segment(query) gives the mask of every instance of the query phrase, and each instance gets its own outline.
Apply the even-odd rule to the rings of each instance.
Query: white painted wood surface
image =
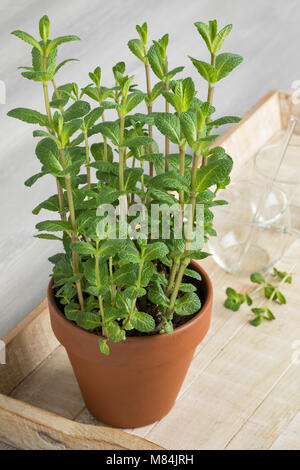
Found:
[[[21,77],[17,66],[30,64],[29,46],[8,34],[14,29],[22,29],[37,35],[37,21],[46,12],[52,21],[52,34],[58,36],[64,34],[78,34],[83,40],[79,43],[71,43],[63,47],[61,57],[78,57],[81,63],[72,63],[62,70],[58,79],[58,84],[75,79],[82,86],[87,83],[87,72],[100,63],[105,83],[111,84],[111,67],[117,60],[125,60],[129,73],[135,74],[139,83],[143,78],[143,69],[126,46],[128,39],[136,36],[135,25],[148,20],[150,38],[157,38],[166,32],[170,32],[169,61],[171,66],[186,65],[185,73],[191,75],[205,97],[206,91],[202,81],[187,59],[188,54],[203,59],[204,48],[192,23],[199,20],[205,21],[216,17],[222,25],[232,22],[234,26],[233,32],[227,40],[225,50],[239,53],[245,57],[244,64],[217,87],[215,98],[218,114],[228,113],[241,115],[267,91],[273,88],[280,88],[290,90],[292,82],[300,78],[298,55],[300,35],[299,31],[300,9],[298,0],[253,0],[249,2],[238,0],[190,0],[184,4],[181,0],[133,0],[126,2],[119,0],[51,1],[46,8],[45,3],[35,0],[12,1],[0,0],[0,24],[1,58],[0,79],[5,82],[7,90],[7,105],[0,105],[1,120],[0,165],[1,222],[0,227],[0,337],[36,306],[44,297],[50,266],[46,258],[60,247],[46,241],[33,239],[34,225],[43,218],[31,215],[32,208],[55,191],[52,180],[44,179],[31,189],[24,188],[23,181],[39,169],[34,153],[35,143],[32,138],[32,127],[6,117],[6,111],[17,106],[32,107],[43,111],[41,86]],[[236,380],[224,368],[231,356],[226,357],[226,348],[224,343],[224,354],[215,365],[216,369],[204,374],[205,382],[199,383],[199,400],[205,399],[204,392],[214,386],[217,374],[224,369],[230,382]],[[264,423],[266,413],[271,414],[273,408],[256,408],[256,401],[252,403],[253,417],[243,426],[243,408],[236,428],[241,436],[244,430],[246,440],[253,430],[250,423]],[[282,448],[288,443],[295,442],[294,446],[299,445],[299,416],[288,422],[284,432],[273,444],[273,448]],[[225,316],[218,316],[216,320],[220,327],[216,341],[222,343],[224,336],[223,327],[231,329],[231,324],[242,320],[225,311]],[[159,433],[163,431],[164,427],[154,428],[143,433],[149,438],[164,444]],[[236,437],[231,436],[226,445],[233,448],[240,445]],[[261,330],[258,341],[268,341],[268,331]],[[205,349],[215,346],[216,342],[207,342],[200,360],[205,362]],[[242,354],[241,373],[248,368],[248,363]],[[176,417],[175,409],[164,432],[168,433],[168,427]],[[213,425],[208,421],[208,431],[215,437]],[[278,334],[283,332],[284,325],[278,324]],[[219,436],[220,443],[224,444],[225,437]],[[288,364],[287,351],[283,363]],[[235,282],[226,277],[226,282]],[[237,348],[244,348],[237,342]],[[278,347],[283,347],[279,340]]]

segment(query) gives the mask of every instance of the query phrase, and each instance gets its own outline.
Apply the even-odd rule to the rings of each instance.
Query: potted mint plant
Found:
[[[219,52],[224,40],[231,30],[231,24],[218,31],[216,20],[195,24],[210,53],[210,63],[189,57],[200,74],[208,84],[208,96],[202,101],[198,98],[194,82],[190,77],[177,78],[183,67],[170,67],[167,58],[168,34],[148,45],[147,23],[136,27],[139,37],[129,41],[128,46],[145,68],[145,91],[137,87],[132,76],[126,75],[124,62],[118,62],[112,69],[113,86],[106,87],[102,83],[100,67],[89,73],[90,83],[81,89],[75,82],[59,85],[55,81],[60,70],[71,58],[58,63],[57,57],[61,44],[80,39],[72,35],[49,40],[50,21],[46,15],[39,22],[40,41],[19,29],[12,34],[32,45],[32,66],[23,67],[22,76],[40,83],[43,93],[45,112],[22,108],[11,110],[7,115],[37,126],[32,135],[38,139],[35,153],[41,164],[41,171],[27,179],[25,185],[30,187],[45,175],[52,175],[58,191],[35,208],[32,213],[38,214],[43,210],[52,212],[53,216],[36,224],[38,238],[52,240],[61,244],[60,252],[49,259],[54,264],[48,291],[49,310],[54,334],[66,349],[88,409],[100,420],[113,426],[134,427],[149,424],[163,417],[173,405],[196,348],[209,328],[212,304],[212,283],[198,261],[209,255],[202,248],[208,236],[215,236],[212,207],[227,202],[217,199],[217,189],[227,187],[233,161],[223,148],[212,145],[218,136],[212,131],[221,125],[238,122],[240,118],[229,116],[214,119],[213,97],[215,84],[229,74],[243,60],[239,55]],[[156,104],[158,98],[164,101],[165,111],[161,112]],[[162,150],[156,142],[161,134],[165,143]],[[146,113],[136,112],[136,107],[143,104]]]

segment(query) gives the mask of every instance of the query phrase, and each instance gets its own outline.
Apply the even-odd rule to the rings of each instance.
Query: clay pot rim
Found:
[[[175,337],[179,335],[191,327],[194,323],[198,322],[201,317],[206,313],[208,308],[212,301],[213,293],[213,287],[210,278],[205,270],[195,260],[191,260],[189,267],[190,266],[201,275],[202,280],[205,279],[207,290],[206,298],[200,310],[193,318],[182,325],[174,329],[174,330],[171,336]],[[54,298],[54,293],[52,288],[54,280],[52,276],[48,285],[47,292],[48,302],[50,302],[53,309],[63,320],[68,327],[80,330],[82,335],[91,335],[99,339],[104,339],[103,335],[96,335],[93,333],[80,327],[65,317],[60,310],[57,305]],[[169,335],[166,333],[153,335],[145,336],[128,337],[123,341],[132,343],[141,342],[147,340],[152,340],[160,338],[164,338]]]

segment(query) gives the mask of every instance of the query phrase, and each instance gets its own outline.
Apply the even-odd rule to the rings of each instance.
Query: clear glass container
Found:
[[[289,144],[282,162],[278,171],[278,175],[275,179],[275,183],[278,189],[284,192],[289,204],[295,195],[300,183],[300,145]],[[282,147],[282,143],[263,146],[254,157],[254,179],[266,184],[271,185],[274,172],[279,165],[280,151]]]
[[[234,274],[247,275],[255,271],[266,271],[281,258],[289,241],[288,234],[290,230],[290,215],[286,195],[274,185],[270,189],[266,194],[266,185],[246,180],[231,184],[227,189],[218,192],[218,199],[226,199],[230,204],[214,207],[214,225],[217,232],[217,237],[211,237],[208,244],[216,262],[224,269]]]

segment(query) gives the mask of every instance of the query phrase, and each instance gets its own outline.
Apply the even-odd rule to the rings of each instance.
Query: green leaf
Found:
[[[45,15],[40,19],[39,24],[39,30],[41,38],[46,42],[49,36],[50,26],[50,21],[47,15]]]
[[[177,73],[181,72],[184,68],[183,66],[179,66],[167,72],[164,77],[164,82],[167,82],[173,78]]]
[[[126,264],[120,268],[115,271],[113,275],[112,280],[115,285],[132,285],[136,282],[137,276],[137,265],[133,264]]]
[[[96,161],[103,161],[104,159],[104,155],[105,147],[103,142],[99,143],[94,143],[92,144],[90,149],[93,156]],[[107,144],[107,161],[112,162],[113,162],[113,152],[111,146]]]
[[[214,55],[218,55],[217,54],[221,48],[225,39],[232,29],[232,24],[228,24],[230,25],[226,25],[222,30],[221,29],[214,39],[212,43],[211,51]]]
[[[36,229],[40,231],[46,231],[53,232],[62,231],[71,232],[72,230],[70,223],[65,221],[57,220],[45,220],[47,221],[38,222],[40,223],[36,224]]]
[[[61,138],[63,147],[65,146],[72,135],[81,128],[82,124],[82,120],[80,119],[75,119],[71,121],[64,124]]]
[[[62,241],[62,238],[56,236],[52,234],[42,233],[40,234],[34,235],[35,238],[51,240],[57,240]]]
[[[203,22],[197,22],[194,24],[197,28],[199,33],[202,37],[206,44],[209,51],[210,52],[212,52],[212,44],[210,30],[208,25]]]
[[[181,283],[179,289],[180,291],[187,292],[194,292],[198,289],[192,284],[186,283]]]
[[[202,61],[200,61],[190,56],[189,57],[195,67],[199,73],[209,84],[210,85],[215,83],[218,79],[218,77],[216,69],[211,65],[206,62]]]
[[[41,126],[48,126],[48,119],[46,115],[42,114],[37,111],[26,108],[16,108],[12,110],[11,110],[6,114],[10,117],[12,117],[18,119],[31,124],[37,124]]]
[[[90,109],[90,105],[88,102],[84,101],[76,101],[66,110],[65,111],[63,115],[64,121],[64,122],[68,122],[74,119],[80,118],[84,116],[89,113]]]
[[[103,204],[105,203],[110,204],[114,202],[119,198],[122,193],[121,191],[117,190],[114,188],[107,186],[103,187],[99,193],[98,192],[97,201],[98,205]]]
[[[192,146],[197,139],[197,132],[196,117],[194,113],[188,112],[183,112],[180,117],[180,119],[182,131],[189,145]]]
[[[145,262],[143,266],[141,281],[141,284],[140,282],[141,287],[145,287],[148,286],[149,282],[150,282],[152,277],[154,273],[154,267],[152,263],[150,262]]]
[[[149,289],[148,294],[148,296],[149,300],[155,304],[161,305],[166,307],[169,306],[170,302],[168,298],[165,294],[161,286],[157,282]]]
[[[248,294],[245,294],[246,301],[248,306],[251,306],[253,302],[251,298]]]
[[[59,175],[63,169],[63,168],[60,162],[60,157],[57,145],[51,138],[42,139],[37,145],[35,152],[37,157],[43,165],[43,171],[47,171],[55,176]]]
[[[171,205],[178,203],[177,199],[172,195],[167,192],[154,188],[153,187],[150,191],[150,195],[153,199],[157,199],[160,203],[165,203]]]
[[[131,51],[137,58],[143,62],[145,62],[144,55],[144,47],[143,42],[139,39],[133,39],[128,42],[128,46]]]
[[[265,283],[265,280],[262,274],[258,272],[254,272],[256,273],[252,273],[250,277],[251,282],[261,284]]]
[[[125,245],[125,240],[117,239],[113,239],[109,240],[110,239],[102,241],[99,249],[98,253],[101,257],[106,258],[112,257],[123,249]]]
[[[106,326],[108,336],[111,342],[119,342],[125,339],[125,331],[121,329],[117,322],[111,322]]]
[[[163,258],[165,256],[166,256],[169,251],[167,246],[162,242],[153,242],[143,247],[142,252],[142,259],[145,261],[151,261],[151,260]]]
[[[133,190],[135,190],[137,182],[141,179],[141,175],[143,174],[143,169],[141,168],[126,168],[124,172],[124,186],[126,191]]]
[[[173,93],[165,91],[162,92],[162,93],[167,102],[173,106],[175,110],[179,113],[181,113],[182,109],[180,98]]]
[[[120,127],[118,123],[113,121],[106,121],[104,122],[99,124],[98,127],[100,133],[111,140],[112,141],[114,145],[118,146],[119,145],[120,135]]]
[[[25,32],[18,30],[16,30],[11,33],[12,34],[26,42],[39,50],[40,53],[43,54],[43,51],[41,46],[38,41],[34,39],[31,35]]]
[[[139,288],[134,286],[130,286],[124,291],[124,295],[131,300],[133,300],[137,298],[145,296],[147,292],[146,291],[144,288]]]
[[[146,313],[142,312],[140,312],[136,310],[131,316],[130,318],[130,322],[135,329],[142,332],[150,332],[154,330],[155,326],[155,322],[154,318],[150,315]]]
[[[75,251],[81,255],[95,255],[96,250],[95,249],[91,243],[82,241],[75,241],[77,242],[73,242],[71,245],[72,250]]]
[[[218,81],[224,78],[235,68],[243,61],[243,59],[240,55],[229,53],[224,53],[217,56],[215,68],[216,68],[216,80],[214,81]]]
[[[200,274],[196,271],[192,269],[187,269],[184,271],[184,275],[190,277],[194,278],[200,281],[202,280],[200,279],[202,279]]]
[[[79,311],[75,318],[77,325],[87,330],[92,330],[100,326],[101,322],[100,323],[100,318],[97,314],[90,312],[83,312]]]
[[[257,316],[256,318],[250,321],[250,323],[254,326],[259,326],[263,321],[263,316]]]
[[[190,252],[190,257],[196,260],[201,260],[207,258],[209,256],[211,256],[211,254],[200,250],[195,250]]]
[[[151,67],[155,75],[161,80],[164,78],[165,71],[164,70],[164,64],[159,49],[154,45],[153,45],[149,48],[147,56]]]
[[[146,95],[147,94],[137,91],[131,93],[127,96],[126,105],[126,114],[127,114],[133,109],[141,103],[144,99]]]
[[[61,62],[55,69],[55,76],[57,72],[67,63],[73,61],[79,61],[79,59],[73,58],[69,58],[71,59],[67,59]]]
[[[153,87],[151,93],[151,97],[150,102],[153,103],[160,95],[164,89],[164,83],[160,81],[161,82],[156,83]]]
[[[154,153],[150,154],[143,154],[138,158],[141,160],[148,161],[154,163],[154,167],[156,172],[156,174],[161,174],[165,172],[165,158],[163,154],[161,153]]]
[[[34,175],[29,178],[24,182],[25,186],[30,187],[39,179],[45,175],[47,173],[43,172],[40,172]]]
[[[149,181],[148,185],[150,189],[155,188],[162,190],[162,189],[169,190],[179,190],[181,189],[189,193],[189,189],[187,185],[186,181],[182,175],[178,174],[178,172],[172,170],[167,173],[158,175],[154,177]]]
[[[170,113],[157,113],[155,116],[155,124],[159,131],[164,135],[169,138],[172,143],[179,144],[180,142],[180,121],[179,117]]]
[[[176,300],[175,305],[175,312],[179,315],[190,315],[195,313],[199,311],[201,307],[201,303],[199,298],[197,294],[195,293],[186,293],[186,294]]]
[[[225,300],[224,305],[227,309],[229,309],[233,311],[238,311],[241,305],[241,302],[238,301],[234,298],[230,298],[230,297]]]
[[[69,35],[67,36],[63,36],[56,38],[49,43],[46,50],[46,54],[48,55],[53,50],[63,43],[69,42],[72,41],[79,40],[81,39],[77,36],[73,35]]]
[[[208,127],[211,128],[216,128],[220,126],[228,124],[237,123],[241,121],[241,118],[234,116],[225,116],[216,120],[209,122]]]
[[[140,37],[140,38],[144,45],[148,44],[147,43],[147,31],[148,29],[147,24],[145,21],[142,26],[136,25],[136,29]]]
[[[164,325],[164,330],[167,334],[172,335],[174,330],[174,328],[172,322],[173,321],[167,321]]]
[[[277,289],[276,298],[280,304],[286,304],[286,299],[282,293]]]
[[[84,119],[87,130],[88,128],[89,130],[102,115],[104,110],[104,108],[100,107],[96,107],[98,108],[93,109],[90,113],[86,115]]]
[[[186,78],[182,80],[177,81],[174,88],[174,93],[179,99],[181,103],[181,111],[184,112],[188,111],[195,95],[195,86],[193,80],[189,77]]]
[[[232,169],[233,164],[232,160],[228,155],[224,154],[223,156],[213,156],[209,158],[207,165],[204,166],[197,170],[196,181],[196,188],[197,192],[202,192],[207,189],[211,186],[217,184],[225,179],[230,173]]]
[[[276,318],[273,313],[272,313],[270,309],[267,308],[265,312],[267,316],[268,319],[271,320],[275,320]]]
[[[105,340],[101,338],[98,341],[99,346],[101,353],[103,353],[105,355],[109,355],[110,351],[110,349],[108,345],[107,344],[107,340]]]
[[[32,213],[36,215],[39,214],[40,210],[43,209],[51,211],[59,211],[59,206],[58,197],[59,196],[55,195],[53,196],[52,196],[38,205],[37,207],[33,209]]]
[[[21,76],[22,75],[25,78],[36,81],[46,82],[52,79],[54,75],[47,72],[38,71],[40,72],[34,72],[28,71],[30,72],[22,72]]]
[[[134,264],[139,264],[141,260],[140,255],[140,254],[133,241],[131,240],[126,240],[126,244],[124,244],[123,248],[119,253],[120,258]]]

